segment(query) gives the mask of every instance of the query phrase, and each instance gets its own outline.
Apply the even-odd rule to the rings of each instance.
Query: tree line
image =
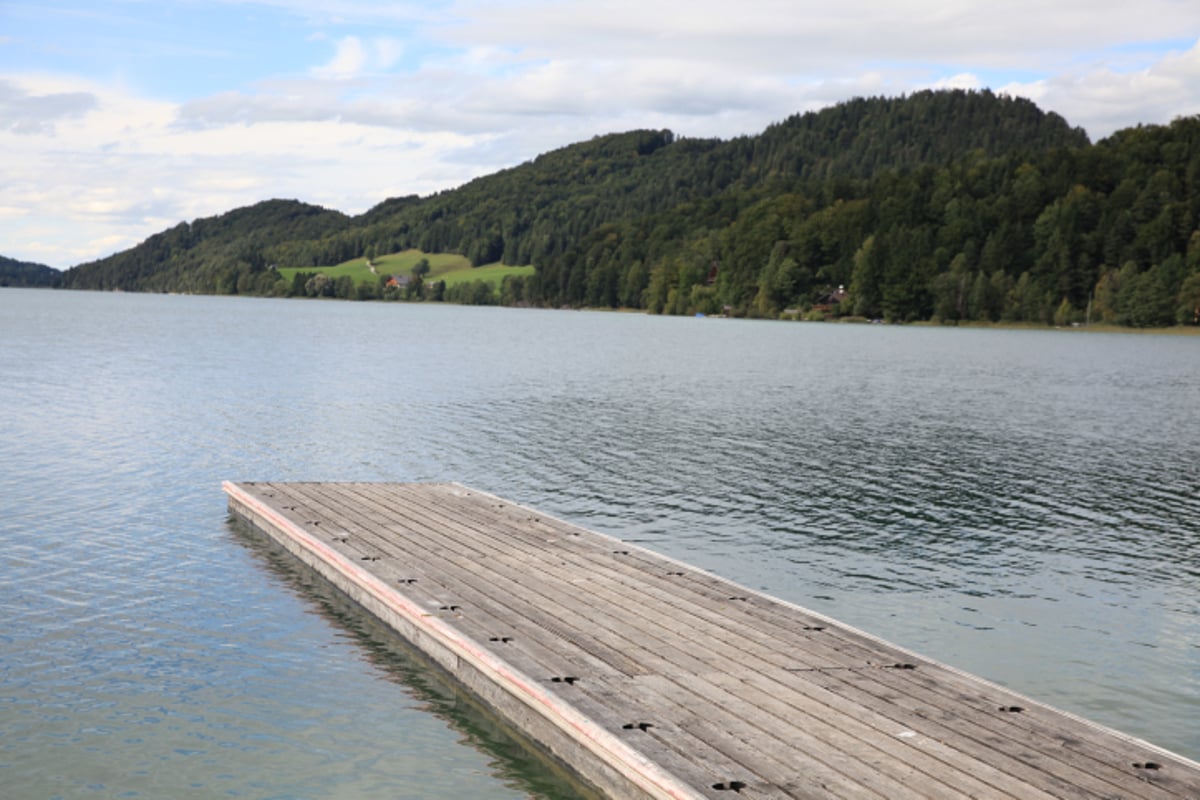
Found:
[[[661,313],[715,313],[773,316],[792,310],[809,311],[841,286],[849,292],[831,313],[892,320],[998,320],[1064,324],[1091,320],[1141,327],[1200,322],[1200,118],[1187,118],[1167,125],[1126,130],[1096,145],[992,157],[972,152],[948,165],[923,165],[886,171],[867,179],[766,194],[750,189],[648,218],[601,227],[536,275],[529,300],[568,305],[634,305]]]

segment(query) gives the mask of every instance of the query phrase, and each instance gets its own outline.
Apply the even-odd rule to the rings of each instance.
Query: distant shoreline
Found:
[[[836,318],[817,321],[798,319],[782,319],[762,317],[733,317],[722,315],[704,315],[704,319],[734,319],[807,324],[812,325],[877,325],[895,327],[954,328],[979,329],[1049,331],[1088,333],[1121,333],[1190,336],[1200,336],[1200,326],[1176,325],[1164,327],[1135,328],[1106,323],[1081,324],[1077,326],[1059,326],[1025,322],[995,322],[965,321],[949,323],[927,320],[902,323],[877,323],[861,318]],[[632,308],[582,307],[575,310],[607,313],[638,314],[667,317],[680,315],[652,315],[644,309]]]
[[[818,321],[789,319],[784,320],[761,317],[730,317],[722,315],[705,315],[704,319],[738,319],[789,323],[847,325],[868,325],[875,324],[904,327],[945,328],[1050,331],[1074,333],[1113,333],[1149,335],[1200,336],[1200,326],[1178,325],[1159,327],[1135,328],[1106,323],[1082,324],[1075,326],[1058,326],[1024,322],[997,322],[963,321],[948,323],[927,320],[902,323],[876,323],[860,318],[837,318]],[[87,292],[158,295],[165,294],[178,296],[237,297],[264,299],[305,300],[343,300],[339,298],[307,298],[248,295],[223,295],[195,293],[126,292],[119,290],[63,289],[59,287],[25,286],[3,286],[4,289],[60,290],[70,292]],[[681,315],[654,315],[644,309],[633,308],[585,307],[566,309],[553,309],[548,307],[513,305],[490,305],[494,308],[514,308],[530,310],[565,310],[685,318]],[[424,304],[468,307],[472,304],[428,301],[417,301]]]

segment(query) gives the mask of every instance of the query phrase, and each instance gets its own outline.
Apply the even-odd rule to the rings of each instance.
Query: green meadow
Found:
[[[293,267],[279,267],[278,272],[290,282],[297,272],[312,273],[322,273],[332,279],[346,275],[350,276],[356,285],[364,282],[377,283],[380,276],[395,275],[411,275],[412,268],[423,258],[428,260],[431,270],[425,277],[426,282],[443,280],[448,287],[475,280],[482,280],[498,287],[505,276],[512,275],[528,276],[534,274],[534,266],[506,266],[498,263],[472,267],[468,259],[462,255],[443,253],[426,253],[414,248],[400,252],[376,257],[373,262],[375,273],[368,267],[366,258],[360,257],[331,266],[297,268]]]
[[[469,267],[440,274],[432,271],[429,280],[444,280],[449,287],[462,283],[478,280],[488,282],[494,286],[499,287],[504,278],[511,275],[516,276],[529,276],[534,274],[535,270],[533,266],[508,266],[498,263],[473,268]]]

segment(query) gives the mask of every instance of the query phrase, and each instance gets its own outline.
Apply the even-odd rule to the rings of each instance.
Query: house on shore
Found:
[[[829,313],[837,308],[848,297],[848,293],[841,284],[836,290],[820,295],[816,300],[812,308],[815,311],[819,311],[825,313]]]

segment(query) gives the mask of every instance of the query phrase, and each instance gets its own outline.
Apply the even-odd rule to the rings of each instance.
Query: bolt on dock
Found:
[[[261,530],[406,639],[511,724],[596,788],[612,798],[818,798],[1068,800],[1091,798],[1200,799],[1200,763],[1073,716],[903,649],[812,611],[743,587],[661,555],[459,484],[224,483],[233,516]]]

